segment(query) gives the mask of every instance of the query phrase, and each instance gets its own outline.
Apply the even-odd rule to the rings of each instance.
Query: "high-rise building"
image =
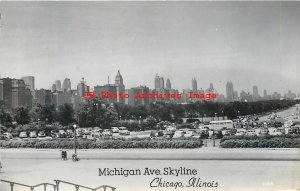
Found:
[[[155,88],[156,91],[160,91],[164,89],[164,78],[159,76],[160,75],[156,74],[154,82]]]
[[[166,88],[167,90],[171,90],[172,88],[171,87],[171,83],[169,77],[166,82]]]
[[[234,101],[238,101],[239,99],[238,95],[238,91],[236,89],[234,92]]]
[[[117,93],[117,86],[113,84],[107,84],[103,86],[94,86],[94,91],[95,95],[101,98],[103,98],[103,100],[104,100],[108,103],[117,103],[118,99],[117,98],[118,96],[114,98],[106,97],[107,96],[103,94],[106,92],[112,95],[116,95]]]
[[[265,90],[264,88],[264,99],[266,99],[268,97],[267,92],[266,88]]]
[[[57,91],[61,91],[61,81],[60,80],[56,80],[55,83],[56,89]]]
[[[71,90],[71,82],[69,78],[65,78],[63,82],[62,89],[64,92],[70,92]]]
[[[115,78],[115,84],[117,92],[117,94],[124,94],[125,92],[125,84],[124,86],[123,81],[122,74],[121,76],[119,69],[118,72]],[[117,102],[120,103],[125,103],[125,99],[120,97],[117,97]]]
[[[240,98],[242,102],[252,102],[253,101],[253,97],[252,96],[249,92],[247,94],[246,92],[242,90],[240,94]]]
[[[52,84],[51,89],[52,93],[53,92],[57,91],[56,86],[56,84]]]
[[[192,78],[192,89],[193,93],[197,93],[198,91],[197,86],[197,82],[196,78]]]
[[[287,94],[284,95],[284,98],[287,99],[291,100],[296,98],[298,96],[296,94],[291,92],[291,90],[289,90]]]
[[[258,87],[257,86],[253,86],[253,101],[255,101],[259,100]]]
[[[11,105],[13,109],[15,109],[19,107],[31,107],[32,105],[32,101],[33,97],[31,92],[30,89],[26,88],[25,82],[23,80],[17,79],[12,79],[12,90],[11,88],[12,94],[11,92],[12,99],[12,103]]]
[[[89,85],[88,87],[85,83],[85,81],[83,77],[82,79],[78,85],[77,86],[77,90],[79,98],[80,97],[82,97],[86,94],[84,93],[89,91]]]
[[[35,97],[34,93],[35,91],[34,92],[35,88],[35,80],[33,76],[23,76],[21,79],[24,81],[27,89],[30,89],[32,96]]]
[[[62,105],[67,104],[73,105],[72,104],[72,99],[71,101],[72,95],[70,92],[66,92],[58,91],[56,92],[54,92],[53,95],[53,103],[56,108],[57,108]]]
[[[3,88],[3,107],[6,109],[11,109],[12,107],[12,79],[10,78],[2,78],[4,79],[0,79],[2,80]]]
[[[274,92],[271,97],[273,100],[280,100],[281,96],[281,94],[277,92]]]
[[[137,94],[138,93],[140,95],[147,94],[145,95],[149,94],[149,88],[145,86],[141,86],[133,88],[132,88],[126,91],[127,94],[128,92],[129,97],[130,98],[126,99],[126,104],[133,106],[145,105],[145,106],[149,105],[149,99],[148,97],[142,98],[139,99],[135,97]]]
[[[26,88],[25,82],[24,81],[19,79],[3,78],[4,79],[0,79],[1,83],[2,91],[2,101],[0,101],[1,104],[4,109],[9,109],[7,110],[13,109],[24,106],[24,107],[28,106],[31,107],[32,105],[32,95],[30,91],[30,89]]]
[[[234,94],[233,83],[229,81],[228,81],[226,85],[226,98],[227,102],[231,102],[234,101]]]
[[[52,104],[53,103],[51,90],[39,89],[41,90],[35,90],[35,96],[36,104],[40,104],[42,106],[48,105],[46,106],[48,106]]]

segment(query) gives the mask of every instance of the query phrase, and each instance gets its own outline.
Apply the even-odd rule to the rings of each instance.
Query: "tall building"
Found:
[[[67,104],[65,103],[72,105],[72,94],[70,92],[66,92],[58,91],[56,92],[54,92],[53,95],[53,103],[56,108],[57,108],[62,105]]]
[[[86,94],[84,93],[89,91],[89,85],[88,87],[85,83],[85,81],[83,77],[82,79],[78,85],[77,86],[77,90],[79,98],[80,97],[82,97]]]
[[[55,83],[56,89],[57,91],[61,91],[61,81],[60,80],[56,80]]]
[[[291,100],[296,98],[298,96],[296,94],[291,92],[291,90],[289,90],[287,94],[284,95],[284,98],[287,99]]]
[[[236,89],[234,92],[234,101],[238,101],[239,99],[238,95],[238,91]]]
[[[52,84],[51,89],[52,93],[53,92],[57,91],[56,86],[56,84]]]
[[[268,97],[266,88],[264,91],[264,99],[266,99]]]
[[[171,87],[171,83],[169,77],[166,82],[166,88],[167,90],[171,90],[172,88]]]
[[[32,105],[32,103],[33,97],[31,92],[30,89],[26,88],[26,85],[24,81],[19,79],[12,79],[12,83],[11,96],[12,96],[11,100],[12,100],[11,106],[14,110],[15,109],[19,107],[31,107]]]
[[[116,90],[117,94],[124,94],[125,92],[125,84],[124,86],[123,81],[122,74],[121,76],[119,69],[118,72],[115,78],[115,82]],[[125,99],[123,98],[117,97],[117,102],[120,103],[125,103]]]
[[[101,98],[103,98],[103,100],[104,100],[108,103],[116,103],[118,102],[118,98],[116,97],[113,98],[105,97],[104,93],[107,92],[110,94],[115,95],[116,95],[118,90],[116,89],[118,89],[116,85],[112,84],[107,84],[103,86],[94,86],[94,91],[95,95]]]
[[[271,97],[273,100],[280,100],[281,96],[281,94],[277,92],[274,92]]]
[[[197,82],[196,78],[192,78],[192,91],[195,93],[199,92],[198,91],[197,86]]]
[[[71,82],[69,78],[65,78],[63,82],[62,89],[64,92],[70,92],[71,90]]]
[[[227,102],[231,102],[234,101],[234,94],[233,83],[229,81],[228,81],[226,85],[226,98]]]
[[[5,109],[11,109],[12,107],[12,79],[10,78],[3,78],[2,80],[1,78],[3,89],[3,100],[2,104]]]
[[[253,86],[253,101],[255,101],[259,100],[258,87],[257,86]]]
[[[35,96],[36,104],[40,104],[42,106],[46,106],[44,105],[48,106],[52,104],[53,103],[51,90],[39,89],[41,90],[35,90]]]
[[[140,86],[138,87],[132,88],[126,91],[128,92],[125,93],[128,93],[129,97],[130,98],[126,99],[126,104],[130,105],[134,107],[136,106],[143,105],[148,106],[149,104],[149,99],[148,97],[144,98],[141,98],[139,99],[135,97],[138,92],[140,95],[145,94],[149,94],[149,88],[145,86]]]
[[[164,78],[159,76],[160,75],[156,74],[154,82],[155,88],[156,91],[160,91],[164,89]]]
[[[253,101],[253,97],[252,96],[249,92],[247,94],[245,91],[241,91],[240,96],[241,101],[244,102],[252,102]]]
[[[33,76],[23,76],[21,79],[24,81],[27,89],[30,89],[31,92],[33,97],[34,97],[35,84],[35,80]]]

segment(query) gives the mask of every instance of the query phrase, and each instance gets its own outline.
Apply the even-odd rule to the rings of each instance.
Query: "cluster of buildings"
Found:
[[[118,71],[115,77],[114,83],[109,83],[109,78],[107,84],[103,85],[98,85],[91,88],[86,83],[84,78],[78,83],[76,89],[72,89],[71,85],[71,81],[69,78],[65,78],[62,84],[60,80],[56,80],[50,89],[35,89],[35,80],[33,76],[25,76],[20,79],[4,78],[0,78],[0,107],[9,110],[24,106],[35,107],[39,105],[44,106],[49,105],[53,105],[57,108],[66,103],[72,105],[75,110],[80,109],[80,104],[87,101],[84,97],[86,92],[94,92],[95,95],[100,97],[103,92],[108,92],[112,94],[126,94],[130,96],[126,97],[118,96],[114,99],[104,99],[109,103],[117,103],[126,104],[132,106],[144,105],[146,106],[153,102],[159,101],[170,102],[181,104],[199,101],[199,99],[196,99],[189,96],[191,92],[197,94],[215,94],[217,95],[216,99],[209,100],[216,102],[228,102],[239,101],[246,102],[275,99],[294,99],[298,96],[290,91],[283,96],[276,92],[271,95],[268,95],[266,89],[263,96],[259,95],[257,86],[253,86],[253,92],[251,93],[243,91],[242,90],[238,96],[238,91],[234,90],[232,82],[228,81],[226,85],[226,96],[217,92],[212,83],[204,91],[202,88],[198,89],[196,77],[192,79],[192,89],[184,89],[180,93],[178,89],[172,88],[171,80],[167,78],[166,83],[162,76],[156,75],[154,79],[154,90],[146,86],[140,86],[127,89],[125,87],[121,73]],[[151,93],[160,94],[181,94],[180,99],[172,98],[173,97],[166,98],[154,97],[152,98],[138,99],[134,96],[138,93],[141,94],[147,94]]]
[[[231,83],[229,80],[226,85],[226,102],[231,102],[235,101],[248,102],[258,101],[267,100],[280,100],[284,99],[288,100],[292,100],[297,98],[297,95],[289,90],[287,94],[281,95],[280,93],[276,92],[275,92],[271,95],[268,94],[266,88],[263,92],[263,96],[260,95],[258,90],[258,86],[254,85],[252,88],[252,93],[242,90],[238,96],[238,91],[234,90],[232,81]],[[300,97],[299,93],[298,96],[299,97]]]

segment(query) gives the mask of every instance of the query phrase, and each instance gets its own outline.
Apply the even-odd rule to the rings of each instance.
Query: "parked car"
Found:
[[[12,139],[13,137],[11,133],[5,132],[7,133],[3,133],[4,138],[7,139]]]
[[[130,135],[130,131],[128,131],[126,127],[119,127],[119,135]]]
[[[65,138],[66,136],[66,132],[63,130],[59,130],[58,134],[59,138]]]
[[[186,138],[190,137],[193,137],[195,132],[190,130],[189,130],[185,132],[184,137],[188,137]]]
[[[115,133],[119,133],[119,128],[117,127],[111,127],[112,132]]]
[[[38,137],[45,137],[46,136],[44,131],[40,131],[38,134]]]
[[[173,136],[173,138],[180,138],[184,136],[184,132],[180,130],[179,130],[175,131],[175,132]]]
[[[66,131],[66,136],[69,138],[73,138],[74,136],[73,130],[69,129],[67,130]]]
[[[36,131],[31,131],[29,136],[31,137],[29,138],[36,138],[37,136]]]
[[[104,135],[102,136],[112,136],[113,134],[111,129],[104,129],[102,134]]]
[[[255,136],[256,134],[254,129],[250,129],[246,131],[246,136]]]
[[[20,132],[19,137],[22,138],[27,138],[27,133],[25,132]]]

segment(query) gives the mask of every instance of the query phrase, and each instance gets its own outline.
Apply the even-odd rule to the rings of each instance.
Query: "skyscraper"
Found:
[[[82,97],[86,94],[84,93],[89,91],[89,85],[88,87],[85,83],[85,81],[83,77],[82,79],[78,85],[77,86],[77,90],[79,98],[80,97]]]
[[[171,87],[171,83],[169,78],[168,77],[166,84],[166,88],[167,90],[171,90],[172,88]]]
[[[64,92],[67,92],[71,91],[71,82],[69,78],[65,78],[63,82],[62,89]]]
[[[226,98],[227,102],[232,102],[234,99],[234,94],[233,83],[229,81],[228,81],[226,85]]]
[[[32,105],[32,99],[33,97],[31,92],[30,89],[28,89],[23,80],[17,79],[12,79],[12,86],[11,93],[12,99],[11,97],[12,102],[11,105],[13,109],[23,106],[27,106],[31,107]]]
[[[61,91],[61,81],[60,80],[56,80],[55,83],[56,89],[57,91]]]
[[[33,76],[25,76],[21,78],[25,83],[26,87],[26,88],[30,89],[31,92],[32,90],[32,93],[35,89],[35,81]]]
[[[266,88],[264,91],[264,99],[266,99],[268,97]]]
[[[159,76],[160,75],[156,74],[155,79],[155,90],[158,91],[162,91],[164,88],[164,78]]]
[[[119,69],[118,72],[115,78],[115,84],[117,92],[117,94],[124,94],[125,92],[125,84],[124,86],[123,81],[122,74],[121,76]],[[119,95],[117,98],[117,102],[120,103],[125,103],[125,99],[124,98],[120,98]]]
[[[197,82],[196,78],[192,78],[192,91],[195,93],[197,93],[198,89],[197,91]]]
[[[35,84],[35,80],[33,76],[23,76],[21,79],[25,82],[26,88],[30,89],[32,96],[34,97]]]
[[[253,86],[253,101],[257,101],[259,99],[258,88],[257,86]]]

